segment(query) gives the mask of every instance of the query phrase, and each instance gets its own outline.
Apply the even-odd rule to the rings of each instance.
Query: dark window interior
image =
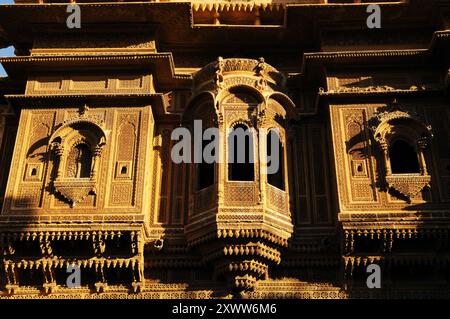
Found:
[[[244,181],[254,181],[253,145],[253,140],[251,136],[245,134],[244,145],[244,157],[245,159],[243,163],[238,163],[238,147],[239,139],[236,134],[230,134],[228,141],[228,147],[233,147],[232,153],[233,159],[230,158],[230,162],[228,168],[229,176],[229,180]],[[248,128],[244,125],[240,124],[233,127],[233,130],[240,128],[247,132]]]
[[[401,140],[396,140],[392,145],[389,150],[389,155],[391,164],[392,174],[415,173],[419,173],[420,171],[417,153],[413,147],[405,141]]]
[[[275,174],[267,174],[268,182],[269,184],[274,186],[280,189],[284,190],[284,169],[283,165],[284,160],[283,155],[283,147],[281,143],[280,139],[278,135],[275,130],[270,130],[267,136],[267,156],[273,158],[274,156],[278,156],[279,167]],[[275,138],[276,139],[278,148],[278,152],[273,152],[271,140]],[[270,161],[267,165],[271,165]]]
[[[81,144],[77,146],[78,152],[78,177],[83,178],[91,177],[90,176],[91,167],[92,161],[92,153],[88,146],[85,144]]]

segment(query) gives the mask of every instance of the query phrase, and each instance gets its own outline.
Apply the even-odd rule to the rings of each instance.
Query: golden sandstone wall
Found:
[[[253,3],[217,2],[80,4],[81,28],[67,29],[67,4],[0,7],[0,46],[15,45],[17,56],[0,59],[9,77],[0,78],[0,190],[1,298],[273,298],[448,297],[450,169],[450,112],[448,108],[448,4],[444,1],[414,1],[381,5],[383,28],[374,30],[367,27],[367,4],[356,1],[298,1]],[[225,138],[236,125],[251,128],[255,162],[246,181],[235,177],[227,160],[214,164],[211,171],[196,163],[175,163],[171,151],[178,142],[171,134],[181,127],[194,134],[196,120],[202,120],[203,128],[216,128]],[[282,148],[282,167],[277,186],[263,173],[267,132],[277,127]],[[381,288],[369,287],[367,268],[374,263],[381,268]],[[227,137],[218,144],[225,160],[231,150]],[[68,277],[79,269],[80,283],[70,287]],[[211,181],[203,188],[202,178]]]

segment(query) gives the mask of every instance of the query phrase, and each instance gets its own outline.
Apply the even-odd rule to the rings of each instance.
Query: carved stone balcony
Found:
[[[210,63],[194,75],[193,98],[184,115],[184,120],[189,123],[200,118],[211,127],[215,127],[224,135],[219,145],[223,152],[218,152],[223,158],[215,163],[212,186],[197,191],[198,182],[191,181],[193,191],[191,195],[189,215],[185,230],[188,246],[202,254],[203,262],[213,264],[215,276],[226,280],[233,288],[241,293],[253,289],[259,279],[267,277],[271,266],[275,266],[280,262],[281,248],[286,247],[293,231],[293,227],[289,202],[289,179],[286,170],[282,169],[276,173],[280,189],[269,184],[268,175],[264,173],[269,155],[267,141],[274,136],[279,143],[281,168],[287,167],[287,160],[290,151],[287,142],[289,120],[296,117],[295,105],[283,92],[286,80],[284,75],[265,62],[264,57],[257,60],[245,59],[224,59],[219,57],[216,62]],[[248,145],[253,145],[252,151],[246,149],[244,158],[253,158],[238,169],[230,159],[233,155],[235,137],[230,132],[238,128],[244,129]],[[194,167],[194,175],[199,180],[204,177],[199,167]]]
[[[96,192],[95,187],[96,183],[95,180],[87,179],[77,179],[74,178],[70,179],[65,179],[61,181],[54,181],[53,184],[56,193],[60,194],[64,199],[68,201],[72,207],[86,199],[88,195]]]
[[[389,187],[397,191],[403,195],[410,199],[416,197],[425,187],[429,187],[431,180],[431,176],[427,175],[413,174],[394,174],[386,176],[386,181]]]
[[[213,262],[216,277],[222,277],[226,279],[239,291],[251,290],[257,283],[258,279],[263,278],[268,275],[270,265],[277,265],[281,259],[280,248],[286,246],[293,231],[293,227],[289,210],[289,198],[286,192],[266,183],[266,196],[261,196],[256,182],[241,182],[225,182],[224,197],[221,199],[215,185],[196,192],[194,196],[194,214],[185,229],[189,245],[193,248],[200,250],[205,262]]]

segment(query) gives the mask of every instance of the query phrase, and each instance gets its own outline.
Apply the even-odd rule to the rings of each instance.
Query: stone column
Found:
[[[60,144],[62,143],[55,142],[54,144],[53,142],[52,148],[56,157],[57,164],[56,180],[58,180],[61,178],[62,172],[62,160],[64,152],[64,147]]]
[[[421,175],[428,175],[428,171],[425,158],[425,150],[427,146],[427,140],[424,138],[420,138],[417,142],[417,148],[419,160],[419,163]]]
[[[100,162],[100,158],[102,153],[103,148],[101,146],[97,146],[94,148],[92,162],[91,175],[91,179],[94,180],[96,179],[98,172],[98,167]]]
[[[383,153],[384,160],[386,169],[386,175],[392,175],[392,172],[391,165],[388,153],[389,147],[386,141],[382,140],[384,141],[380,141],[380,146]]]

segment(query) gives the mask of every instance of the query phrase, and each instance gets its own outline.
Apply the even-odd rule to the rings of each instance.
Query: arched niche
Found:
[[[374,138],[380,147],[383,159],[383,163],[385,168],[385,177],[387,185],[407,198],[409,201],[419,195],[425,188],[430,186],[431,178],[427,163],[427,151],[432,139],[431,127],[426,125],[422,119],[416,114],[391,106],[386,110],[377,114],[370,120],[375,124],[371,127]]]
[[[54,157],[54,164],[52,178],[52,184],[55,191],[60,195],[73,207],[78,203],[83,201],[90,193],[95,194],[96,185],[98,182],[97,177],[100,165],[102,152],[106,144],[106,134],[102,128],[95,122],[85,119],[67,122],[57,129],[52,135],[49,140],[49,148],[53,151]]]

